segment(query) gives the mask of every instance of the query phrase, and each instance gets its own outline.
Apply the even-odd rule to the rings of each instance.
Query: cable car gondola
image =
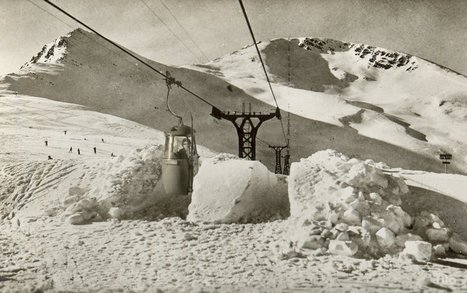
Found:
[[[166,75],[166,84],[168,89],[167,96],[167,107],[169,111],[174,117],[178,118],[178,125],[172,127],[169,131],[165,132],[165,140],[164,155],[162,167],[162,180],[164,189],[167,195],[187,195],[192,192],[193,183],[193,179],[198,167],[198,160],[199,156],[197,152],[195,136],[195,131],[193,127],[193,118],[191,117],[192,124],[191,127],[183,124],[182,117],[174,113],[170,107],[169,100],[169,95],[172,84],[181,86],[181,82],[174,79],[167,70]]]

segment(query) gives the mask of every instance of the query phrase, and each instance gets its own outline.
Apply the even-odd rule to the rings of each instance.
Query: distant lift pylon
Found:
[[[287,114],[287,144],[285,145],[269,145],[269,148],[273,149],[275,153],[276,164],[275,165],[275,172],[276,174],[280,174],[289,175],[290,169],[290,110]],[[283,157],[281,153],[285,148],[286,153]],[[282,157],[284,159],[284,163],[282,166]]]

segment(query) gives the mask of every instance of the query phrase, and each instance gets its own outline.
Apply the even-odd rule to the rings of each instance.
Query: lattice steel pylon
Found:
[[[290,146],[291,148],[290,141],[290,109],[287,114],[287,140],[286,153],[284,156],[284,167],[282,171],[282,174],[287,175],[289,175],[290,169]]]
[[[275,168],[275,173],[278,174],[282,174],[282,167],[281,160],[282,162],[282,157],[281,153],[283,149],[287,148],[287,146],[279,146],[269,145],[269,148],[272,148],[275,152],[275,157],[276,161]],[[285,167],[284,165],[284,169],[285,171]]]
[[[262,123],[275,117],[280,118],[280,111],[277,107],[275,112],[265,114],[260,112],[251,112],[251,104],[248,113],[243,109],[242,113],[232,112],[224,112],[215,107],[212,108],[211,116],[212,116],[218,119],[225,119],[231,121],[234,125],[237,131],[238,137],[238,148],[239,152],[238,154],[240,158],[247,158],[250,160],[256,160],[256,137],[258,130]]]
[[[287,144],[285,145],[269,145],[269,148],[273,149],[275,152],[275,157],[276,161],[275,168],[275,172],[276,174],[280,174],[289,175],[290,169],[290,110],[287,114]],[[284,149],[286,150],[286,154],[282,157],[281,153]],[[282,158],[284,159],[283,169],[282,167]]]

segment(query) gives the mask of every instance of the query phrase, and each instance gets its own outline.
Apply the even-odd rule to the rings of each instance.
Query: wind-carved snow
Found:
[[[411,71],[417,68],[417,59],[410,55],[368,45],[345,42],[346,43],[330,39],[308,38],[299,38],[299,46],[307,50],[318,50],[318,52],[334,55],[336,52],[349,51],[351,54],[360,58],[362,62],[366,63],[367,68],[372,67],[386,69],[392,69],[402,67],[407,71]]]
[[[350,126],[355,129],[361,134],[363,135],[381,140],[387,140],[387,133],[391,133],[391,139],[387,142],[395,144],[400,144],[408,147],[411,149],[421,149],[425,147],[425,144],[421,141],[412,137],[412,136],[407,135],[406,128],[398,124],[394,123],[386,117],[379,115],[375,112],[370,111],[366,111],[361,114],[362,119],[358,122],[350,122]]]
[[[306,118],[318,120],[339,126],[343,126],[339,120],[341,117],[351,115],[357,113],[359,108],[350,105],[334,94],[314,92],[290,87],[286,84],[277,82],[274,74],[268,73],[279,107]],[[237,51],[221,59],[217,59],[200,67],[189,67],[198,70],[202,69],[215,74],[219,73],[222,78],[227,81],[242,89],[247,93],[276,108],[275,102],[271,94],[263,71],[254,46],[245,46],[243,50]],[[262,42],[258,44],[259,49],[262,50],[271,43],[267,42]]]
[[[433,157],[438,157],[440,152],[448,152],[453,154],[453,163],[460,168],[466,170],[467,154],[467,135],[467,78],[440,66],[414,56],[377,47],[329,39],[309,38],[301,38],[293,40],[280,39],[259,43],[278,103],[281,108],[303,117],[336,125],[352,127],[362,135],[394,144]],[[189,67],[216,75],[246,91],[250,95],[271,105],[275,105],[255,50],[252,45],[201,66]],[[286,61],[282,61],[281,65],[267,63],[296,58],[299,53],[295,50],[296,45],[310,54],[300,57],[305,63],[309,57],[309,72],[319,79],[319,75],[330,74],[343,84],[326,84],[329,80],[323,79],[322,90],[314,88],[298,88],[293,80],[289,81],[285,69],[280,77],[271,72],[271,66],[282,67],[287,66]],[[321,62],[326,62],[326,69],[315,67],[318,56]],[[301,74],[302,79],[306,80],[306,70],[294,74]],[[288,42],[291,49],[281,46],[281,42]]]

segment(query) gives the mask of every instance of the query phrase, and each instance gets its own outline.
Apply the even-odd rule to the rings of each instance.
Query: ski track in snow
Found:
[[[47,160],[48,155],[55,159],[78,159],[77,151],[80,147],[81,154],[79,158],[83,160],[93,160],[97,158],[110,157],[111,152],[117,155],[126,153],[138,147],[151,143],[162,144],[164,135],[160,131],[143,126],[137,123],[96,112],[88,111],[82,106],[56,102],[41,98],[24,96],[7,95],[0,97],[0,134],[3,146],[0,150],[0,158],[2,162],[8,161],[13,162],[28,161],[32,159]],[[97,147],[97,154],[93,154],[93,147]],[[68,153],[69,147],[73,147],[73,153]],[[48,146],[44,146],[47,139]]]

